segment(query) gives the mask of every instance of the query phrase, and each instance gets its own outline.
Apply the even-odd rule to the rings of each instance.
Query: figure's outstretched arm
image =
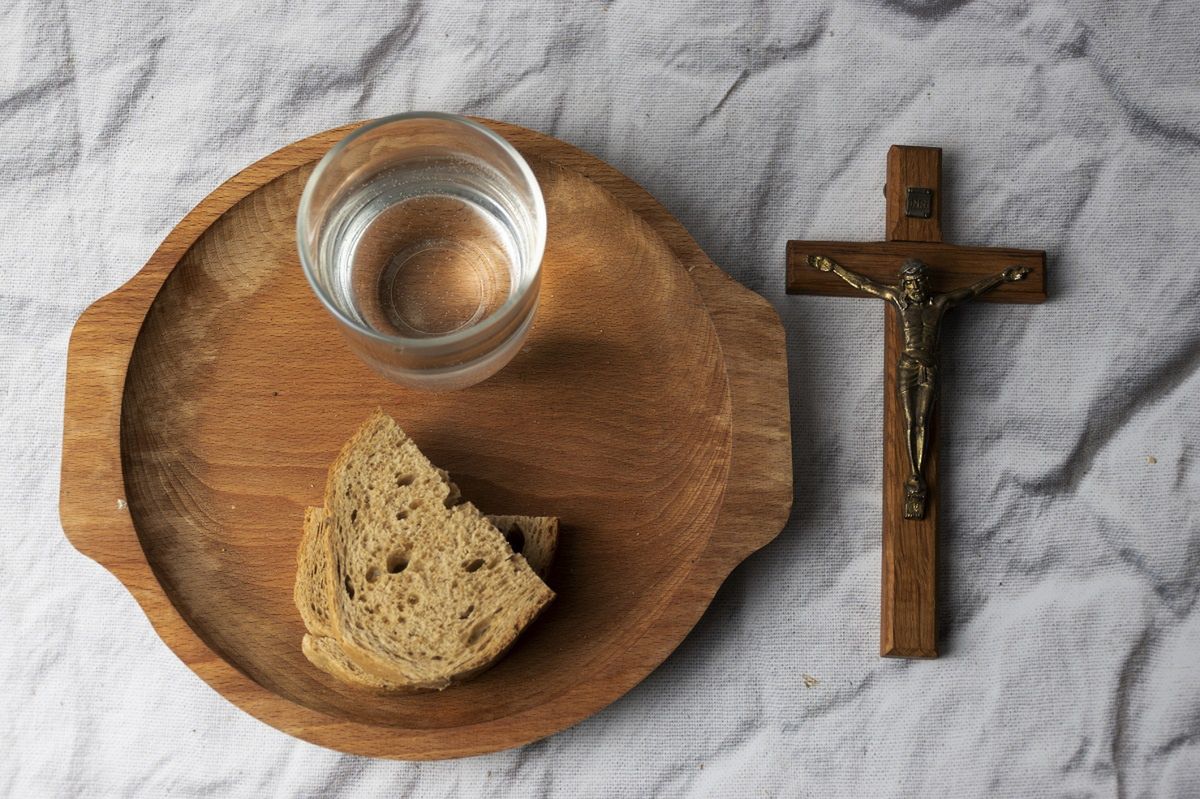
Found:
[[[820,271],[834,273],[851,286],[873,296],[892,301],[896,295],[892,287],[879,284],[862,275],[847,269],[826,256],[818,255],[811,255],[808,259],[809,265]]]
[[[1032,270],[1028,267],[1020,266],[1012,266],[997,274],[990,276],[964,288],[946,293],[942,296],[945,303],[951,307],[976,298],[993,290],[1004,283],[1016,282],[1025,279]]]

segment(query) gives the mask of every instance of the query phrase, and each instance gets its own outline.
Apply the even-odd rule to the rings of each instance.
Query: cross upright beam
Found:
[[[942,197],[940,148],[894,146],[888,152],[886,188],[886,241],[873,243],[790,241],[787,246],[787,293],[829,296],[863,296],[834,273],[815,269],[810,264],[811,257],[824,256],[881,285],[894,282],[903,262],[914,257],[929,267],[929,283],[935,292],[949,292],[1012,267],[1028,269],[1027,279],[1005,283],[978,298],[990,302],[1040,303],[1046,299],[1045,255],[1043,251],[955,246],[942,243],[941,221]],[[885,303],[884,432],[882,571],[880,654],[888,657],[937,658],[936,591],[938,490],[936,404],[930,417],[924,466],[927,493],[923,518],[905,518],[905,481],[909,476],[908,435],[898,387],[898,364],[907,349],[898,309],[891,303]]]

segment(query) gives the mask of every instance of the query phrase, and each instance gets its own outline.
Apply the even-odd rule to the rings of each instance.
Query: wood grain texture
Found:
[[[886,209],[885,238],[890,241],[942,242],[941,221],[942,196],[941,163],[942,152],[940,148],[894,145],[888,150],[885,187]],[[911,188],[923,188],[932,190],[932,205],[930,217],[926,218],[907,216],[905,212],[907,192]]]
[[[596,711],[629,689],[665,657],[693,625],[730,569],[780,531],[791,502],[791,479],[784,338],[773,309],[715,269],[673,218],[642,190],[603,163],[548,136],[490,122],[535,164],[552,212],[546,287],[529,350],[495,378],[437,404],[373,377],[347,351],[302,281],[291,242],[295,202],[310,165],[353,125],[299,142],[250,167],[218,189],[176,227],[140,274],[84,313],[73,332],[69,358],[61,514],[74,545],[115,572],[140,602],[161,636],[193,670],[238,706],[281,729],[322,745],[362,754],[409,758],[451,757],[510,747],[550,734]],[[561,600],[502,664],[475,683],[435,695],[378,700],[324,678],[299,655],[300,623],[289,600],[301,508],[319,498],[324,470],[353,419],[374,402],[393,413],[436,460],[451,469],[466,494],[490,512],[523,511],[538,502],[564,518],[562,561],[551,580]],[[679,330],[646,337],[649,309],[664,307]],[[477,413],[484,406],[509,413]]]
[[[795,294],[866,297],[834,274],[816,271],[807,264],[809,255],[823,255],[877,282],[896,285],[903,261],[917,257],[931,268],[930,285],[936,293],[961,287],[1016,264],[1032,269],[1025,281],[1005,284],[978,299],[985,302],[1038,303],[1046,299],[1046,260],[1044,251],[956,246],[943,243],[940,217],[942,208],[941,152],[939,148],[892,146],[887,159],[885,230],[887,242],[788,241],[787,248],[787,293]],[[909,471],[903,416],[898,396],[896,370],[904,342],[896,308],[885,306],[883,437],[882,567],[880,624],[880,654],[886,657],[937,658],[937,532],[939,477],[937,468],[939,427],[937,404],[932,411],[924,472],[928,487],[927,513],[921,520],[903,518],[904,486]],[[910,217],[905,213],[909,187],[930,188],[933,192],[930,217]]]

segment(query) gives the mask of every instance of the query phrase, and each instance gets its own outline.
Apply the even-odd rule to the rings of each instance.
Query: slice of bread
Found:
[[[302,640],[302,652],[311,663],[332,676],[343,682],[389,693],[410,692],[414,690],[407,686],[380,679],[362,670],[347,657],[338,640],[332,637],[305,634]]]
[[[331,613],[332,578],[328,554],[328,529],[323,508],[306,508],[302,535],[297,555],[297,572],[293,596],[295,604],[309,633],[319,637],[331,636],[335,634]]]
[[[372,677],[412,690],[439,689],[468,678],[492,665],[554,596],[522,556],[513,552],[502,534],[469,502],[456,505],[451,485],[390,417],[377,410],[347,443],[330,470],[324,508],[333,585],[329,620],[347,658]]]
[[[346,656],[339,640],[334,636],[330,619],[333,583],[330,565],[328,531],[323,508],[307,508],[303,533],[298,553],[298,566],[294,600],[309,632],[303,638],[302,649],[307,659],[319,668],[342,681],[381,691],[398,692],[408,690],[407,686],[376,677],[360,668]],[[486,517],[505,537],[514,552],[523,553],[530,566],[540,577],[544,577],[552,562],[557,546],[558,524],[554,517],[532,517],[508,515]]]

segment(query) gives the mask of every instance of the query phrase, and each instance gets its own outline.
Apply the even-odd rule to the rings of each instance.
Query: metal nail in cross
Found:
[[[886,242],[789,241],[787,247],[787,293],[832,296],[872,296],[886,300],[885,359],[882,580],[880,652],[884,657],[937,658],[936,617],[936,535],[938,478],[936,468],[936,399],[939,386],[938,337],[943,314],[958,304],[976,298],[990,302],[1039,303],[1046,299],[1044,251],[955,246],[941,242],[941,149],[895,145],[889,149],[886,186]]]

